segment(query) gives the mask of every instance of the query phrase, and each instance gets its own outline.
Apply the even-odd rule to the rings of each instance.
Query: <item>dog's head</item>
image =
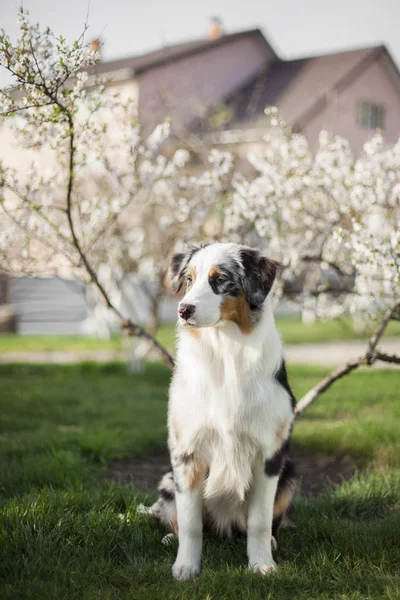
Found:
[[[270,291],[276,275],[278,263],[261,255],[258,250],[245,246],[229,243],[216,243],[201,247],[192,247],[186,253],[176,254],[172,257],[170,272],[172,287],[175,293],[185,289],[185,294],[178,307],[179,324],[185,327],[197,328],[214,326],[225,321],[234,321],[243,333],[250,333],[267,296]]]

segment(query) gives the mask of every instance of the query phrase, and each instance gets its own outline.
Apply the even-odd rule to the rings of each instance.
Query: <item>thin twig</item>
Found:
[[[380,322],[375,332],[369,340],[367,349],[364,355],[358,358],[352,360],[337,368],[330,373],[321,381],[310,390],[305,395],[297,404],[295,411],[297,415],[302,413],[309,406],[325,391],[336,381],[345,375],[362,365],[367,365],[371,366],[376,360],[381,360],[385,362],[392,362],[396,364],[400,364],[400,358],[395,355],[384,354],[376,351],[376,347],[393,315],[399,310],[400,302],[396,302],[391,308],[387,310]],[[391,358],[394,360],[389,360]]]
[[[37,105],[35,104],[19,107],[15,107],[7,111],[1,112],[0,115],[1,117],[11,116],[16,113],[18,112],[27,110],[33,108],[37,109],[40,108],[53,105],[53,101],[49,101],[49,102]]]
[[[362,357],[351,361],[339,367],[333,371],[309,391],[297,404],[295,411],[297,415],[301,413],[320,395],[336,381],[358,367],[364,362]]]
[[[313,262],[320,263],[324,262],[325,263],[337,272],[339,275],[344,276],[348,276],[348,274],[343,271],[337,264],[331,261],[327,260],[323,258],[322,254],[318,255],[306,255],[301,258],[305,262]]]
[[[67,115],[69,126],[69,172],[66,202],[66,212],[73,243],[92,281],[96,286],[105,300],[107,307],[115,313],[120,320],[122,328],[128,330],[130,335],[143,338],[150,342],[159,352],[171,370],[174,366],[174,362],[172,357],[164,347],[150,334],[137,324],[130,320],[125,320],[122,314],[113,304],[108,294],[103,286],[100,282],[85,253],[82,249],[76,234],[72,214],[72,196],[74,181],[75,136],[73,126],[73,121],[72,117],[67,110]]]
[[[384,362],[396,364],[400,364],[400,356],[398,356],[394,354],[389,354],[377,351],[375,355],[376,356],[376,360],[379,360]]]
[[[376,347],[386,328],[394,313],[396,313],[400,306],[400,302],[398,302],[387,310],[380,323],[376,331],[370,339],[368,345],[368,349],[365,357],[369,365],[374,362],[374,356]]]
[[[53,104],[57,105],[66,118],[69,128],[68,136],[69,140],[68,183],[66,197],[66,212],[73,245],[77,251],[84,266],[92,281],[96,286],[105,300],[107,307],[115,313],[120,320],[122,328],[128,330],[130,335],[143,338],[150,342],[159,352],[169,367],[172,369],[174,365],[173,358],[168,352],[153,336],[131,320],[125,320],[122,314],[113,304],[108,294],[103,286],[100,282],[95,271],[89,261],[78,240],[72,215],[72,201],[75,173],[75,155],[76,151],[74,125],[73,116],[66,106],[62,104],[58,98],[57,94],[59,90],[71,74],[67,72],[64,80],[58,83],[54,91],[49,89],[45,81],[39,66],[33,48],[32,51],[37,69],[42,81],[42,85],[35,82],[29,82],[12,69],[11,64],[6,64],[5,67],[22,84],[36,87],[50,99],[49,105]]]

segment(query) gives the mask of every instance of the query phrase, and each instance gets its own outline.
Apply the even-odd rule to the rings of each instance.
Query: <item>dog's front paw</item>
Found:
[[[263,575],[269,574],[276,570],[277,566],[275,562],[271,559],[272,560],[263,562],[258,562],[251,564],[249,564],[249,567],[253,572],[262,574]]]
[[[189,564],[183,564],[177,561],[172,568],[172,574],[175,580],[184,581],[197,576],[200,572],[200,564],[195,563]]]

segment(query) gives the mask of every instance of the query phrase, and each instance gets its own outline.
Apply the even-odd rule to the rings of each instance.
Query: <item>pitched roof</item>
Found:
[[[239,88],[221,101],[229,110],[229,117],[221,126],[225,128],[255,120],[263,116],[265,107],[269,105],[278,105],[286,121],[300,130],[317,114],[324,109],[332,94],[345,88],[373,62],[381,55],[385,54],[391,67],[392,74],[400,87],[400,76],[397,68],[385,46],[378,46],[284,61],[278,57],[262,33],[258,28],[230,34],[224,35],[216,39],[201,39],[168,46],[142,55],[99,63],[90,69],[90,73],[115,75],[117,77],[129,78],[161,65],[165,65],[196,54],[245,38],[253,37],[262,42],[266,50],[266,60],[264,68],[251,80],[243,82]],[[195,119],[191,125],[196,131],[210,129],[210,121]],[[215,110],[210,106],[211,115]]]
[[[250,120],[254,120],[263,115],[265,107],[269,105],[278,105],[286,121],[299,129],[303,128],[309,120],[325,108],[330,96],[334,93],[342,90],[348,85],[382,54],[386,54],[394,67],[393,62],[385,46],[379,46],[287,61],[277,60],[268,68],[246,83],[226,100],[226,104],[232,109],[230,122],[243,123]]]
[[[304,127],[313,116],[325,108],[334,93],[342,91],[360,75],[382,52],[384,48],[380,46],[325,55],[316,57],[311,60],[299,79],[289,87],[279,101],[279,106],[289,122],[296,126],[300,129]]]
[[[275,105],[280,97],[308,63],[310,59],[298,59],[300,60],[286,61],[278,60],[268,68],[264,69],[256,76],[246,83],[238,90],[227,99],[227,105],[234,109],[233,120],[242,121],[253,119],[264,112],[265,107]]]
[[[104,62],[99,62],[89,70],[90,73],[103,74],[107,74],[116,71],[128,69],[132,71],[132,75],[136,75],[155,67],[173,62],[194,54],[200,53],[216,47],[221,46],[246,37],[256,37],[263,42],[270,55],[276,56],[274,51],[262,33],[259,29],[252,29],[231,34],[223,35],[219,38],[215,39],[201,39],[168,46],[142,55]]]

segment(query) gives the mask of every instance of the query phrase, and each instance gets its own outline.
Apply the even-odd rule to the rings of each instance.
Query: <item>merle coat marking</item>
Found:
[[[211,527],[215,532],[229,534],[235,530],[246,532],[249,568],[264,574],[275,568],[271,542],[292,501],[297,482],[293,464],[287,456],[294,417],[295,400],[288,382],[283,356],[281,340],[274,323],[270,294],[277,270],[277,263],[261,255],[257,250],[234,244],[213,244],[173,256],[171,267],[172,289],[185,292],[178,308],[178,341],[176,367],[170,386],[168,420],[172,472],[163,477],[159,487],[160,497],[153,507],[144,510],[158,518],[179,536],[179,549],[172,571],[176,579],[182,580],[198,575],[201,565],[202,539],[203,526]]]

